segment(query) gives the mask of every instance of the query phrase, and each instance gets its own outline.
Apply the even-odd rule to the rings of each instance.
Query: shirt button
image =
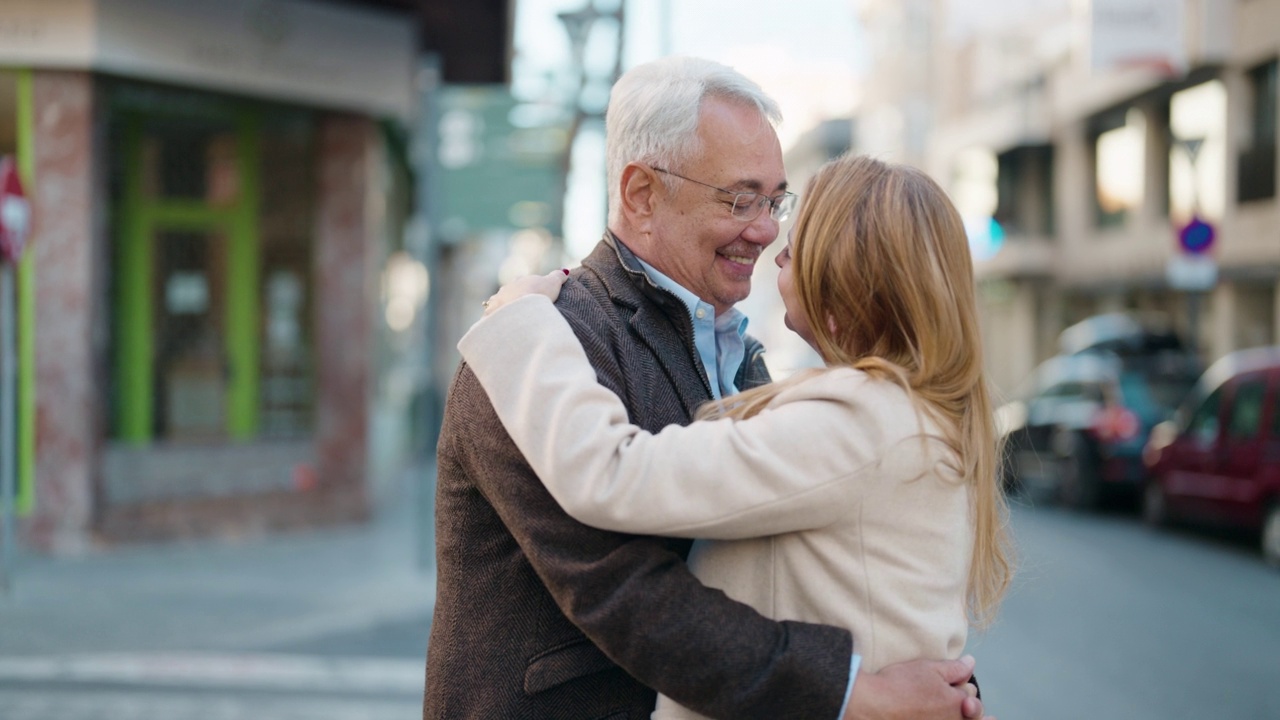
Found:
[[[706,314],[705,309],[699,308],[696,312],[697,319],[701,319],[705,318]]]

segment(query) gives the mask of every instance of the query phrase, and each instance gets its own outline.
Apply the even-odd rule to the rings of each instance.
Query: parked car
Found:
[[[1166,315],[1159,313],[1106,313],[1087,318],[1067,328],[1060,333],[1058,340],[1060,354],[1068,355],[1081,353],[1106,351],[1122,356],[1149,356],[1165,353],[1176,353],[1187,354],[1188,350],[1180,338],[1171,328]]]
[[[1007,485],[1033,497],[1058,499],[1068,506],[1081,509],[1097,507],[1107,496],[1139,496],[1147,476],[1141,455],[1152,427],[1169,418],[1195,383],[1201,369],[1195,357],[1171,332],[1155,331],[1125,315],[1113,314],[1093,317],[1064,331],[1059,341],[1064,353],[1048,360],[1037,369],[1013,401],[997,410],[997,424],[1007,440]]]
[[[1176,419],[1155,429],[1144,454],[1151,471],[1143,499],[1143,515],[1149,524],[1160,525],[1176,520],[1195,521],[1260,531],[1262,553],[1268,562],[1280,567],[1280,346],[1235,352],[1219,360],[1206,371]]]

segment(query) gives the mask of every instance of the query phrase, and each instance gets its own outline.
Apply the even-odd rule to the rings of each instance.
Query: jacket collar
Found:
[[[645,272],[636,255],[612,231],[607,231],[596,248],[582,264],[597,274],[614,300],[634,310],[630,320],[631,330],[651,348],[673,383],[691,417],[696,408],[712,398],[709,381],[694,348],[694,333],[687,306],[672,293],[654,283]],[[683,349],[695,372],[691,374],[677,363],[673,363],[669,352],[678,347]]]

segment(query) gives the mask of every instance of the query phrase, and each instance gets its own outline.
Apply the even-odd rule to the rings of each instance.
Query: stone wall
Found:
[[[102,387],[98,387],[93,354],[94,291],[96,234],[93,141],[94,106],[93,77],[86,72],[35,71],[34,76],[35,136],[35,174],[32,195],[35,227],[31,247],[35,260],[36,445],[36,505],[25,531],[27,543],[38,550],[63,554],[80,552],[86,546],[93,507],[93,478],[99,452]]]

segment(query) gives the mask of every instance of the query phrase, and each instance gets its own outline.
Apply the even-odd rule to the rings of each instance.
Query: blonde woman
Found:
[[[547,488],[569,514],[586,524],[622,532],[700,538],[688,562],[699,579],[771,617],[832,624],[852,630],[865,671],[911,659],[960,657],[970,624],[990,621],[1012,574],[1005,531],[1006,508],[997,478],[997,443],[983,368],[971,262],[962,222],[944,192],[920,170],[850,155],[825,165],[812,180],[788,245],[780,254],[778,283],[788,326],[817,350],[827,365],[705,407],[698,422],[649,434],[630,424],[620,398],[599,384],[574,334],[552,304],[566,276],[561,272],[516,281],[493,296],[483,317],[458,345],[488,395],[504,426]],[[660,699],[654,718],[697,717],[665,697]]]

